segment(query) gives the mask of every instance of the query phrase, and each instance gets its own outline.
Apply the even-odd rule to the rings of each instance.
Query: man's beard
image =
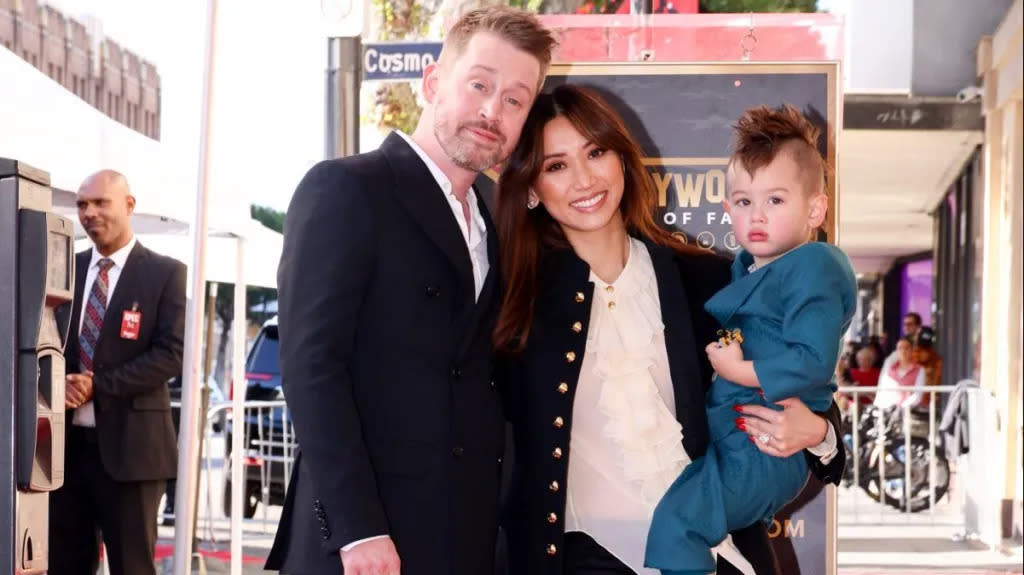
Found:
[[[441,122],[435,122],[434,129],[435,137],[445,153],[455,165],[463,169],[478,172],[482,172],[498,164],[505,159],[503,154],[506,138],[495,125],[490,125],[483,121],[477,122],[460,124],[452,134],[445,134],[448,124]],[[461,136],[460,133],[471,128],[488,132],[497,138],[496,147],[492,150],[483,149],[477,144]]]

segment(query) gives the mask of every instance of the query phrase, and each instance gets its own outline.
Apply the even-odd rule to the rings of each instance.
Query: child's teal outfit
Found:
[[[654,512],[647,543],[646,566],[660,569],[664,575],[706,574],[715,571],[715,562],[710,551],[732,531],[770,518],[800,491],[807,478],[808,468],[803,452],[781,459],[761,453],[736,426],[734,406],[749,404],[770,405],[788,397],[798,397],[813,411],[827,411],[836,388],[833,378],[842,338],[855,314],[857,293],[856,278],[847,256],[833,245],[815,242],[800,246],[759,269],[749,271],[754,260],[748,252],[741,252],[732,265],[732,282],[705,303],[705,308],[724,328],[742,330],[744,359],[752,361],[765,398],[754,388],[745,387],[716,376],[706,398],[711,443],[705,456],[693,461],[667,491]]]

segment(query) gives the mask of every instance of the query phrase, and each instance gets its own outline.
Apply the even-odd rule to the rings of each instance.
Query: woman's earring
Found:
[[[530,211],[534,209],[539,205],[539,200],[535,194],[531,191],[528,196],[527,207]]]

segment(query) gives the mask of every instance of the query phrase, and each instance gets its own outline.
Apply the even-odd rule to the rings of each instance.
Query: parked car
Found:
[[[290,472],[290,461],[294,457],[295,441],[287,411],[284,407],[247,408],[244,418],[246,429],[244,441],[245,449],[245,487],[243,515],[246,519],[254,517],[258,504],[262,502],[273,505],[282,505],[284,501],[286,474]],[[284,399],[279,364],[279,345],[277,316],[264,323],[249,352],[245,365],[246,388],[245,401],[280,401]],[[226,448],[227,458],[223,504],[225,516],[230,516],[231,498],[230,460],[232,444],[231,426],[228,426]]]

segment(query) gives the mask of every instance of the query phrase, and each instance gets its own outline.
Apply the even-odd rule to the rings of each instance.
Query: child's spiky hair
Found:
[[[730,159],[730,165],[743,169],[752,176],[760,169],[771,163],[781,151],[787,151],[800,169],[807,194],[825,192],[824,183],[827,176],[827,164],[817,147],[820,130],[792,105],[787,104],[778,108],[763,106],[748,109],[733,127],[735,132],[734,151]]]

